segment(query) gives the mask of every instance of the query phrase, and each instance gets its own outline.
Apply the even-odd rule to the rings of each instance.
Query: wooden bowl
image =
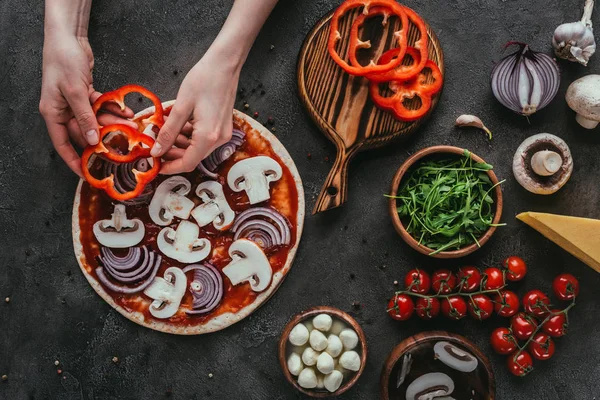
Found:
[[[327,306],[317,306],[301,312],[295,315],[288,323],[285,327],[281,335],[278,346],[278,356],[281,368],[288,382],[296,388],[300,392],[311,397],[322,398],[338,396],[345,392],[353,386],[359,378],[365,369],[367,357],[367,347],[365,334],[359,324],[348,314],[338,309]],[[332,318],[341,320],[356,332],[359,338],[361,365],[360,369],[348,380],[344,379],[341,386],[334,392],[329,392],[325,389],[306,389],[301,387],[298,383],[296,378],[289,371],[287,367],[287,348],[289,335],[291,331],[297,324],[322,313],[329,314]]]
[[[478,239],[480,246],[475,243],[457,250],[451,251],[443,251],[435,254],[431,254],[434,250],[419,244],[417,240],[410,235],[406,230],[397,211],[397,202],[395,198],[389,198],[389,211],[394,227],[403,240],[414,249],[423,254],[436,258],[446,259],[463,257],[474,252],[486,243],[491,237],[496,229],[495,225],[491,227]],[[463,155],[464,149],[452,146],[439,145],[425,148],[417,152],[410,157],[403,163],[394,176],[391,187],[391,196],[397,195],[402,179],[413,165],[420,160],[428,156],[448,154]],[[501,217],[503,204],[502,192],[499,184],[494,191],[496,209],[492,223],[495,224],[499,223]],[[497,184],[498,180],[492,169],[486,172],[493,184]],[[470,152],[472,159],[476,162],[485,162],[483,159]]]
[[[382,400],[389,400],[398,396],[390,396],[390,383],[395,389],[398,376],[398,369],[402,364],[395,368],[397,363],[402,360],[404,354],[409,352],[416,356],[413,360],[411,372],[416,369],[419,376],[428,372],[448,372],[448,374],[461,375],[464,382],[460,385],[455,382],[455,391],[450,397],[457,397],[457,391],[466,384],[476,391],[476,397],[468,393],[469,398],[495,400],[495,377],[489,361],[485,355],[470,341],[463,336],[443,331],[431,331],[417,334],[405,339],[393,349],[384,363],[381,374],[380,384]],[[426,361],[419,361],[416,357],[424,352],[433,351],[432,346],[439,341],[447,341],[469,352],[478,359],[478,365],[475,371],[468,373],[460,373],[431,358]],[[423,370],[424,362],[430,368],[432,370]],[[403,385],[408,384],[408,379]],[[410,377],[410,371],[407,376]],[[400,398],[404,398],[402,394]]]

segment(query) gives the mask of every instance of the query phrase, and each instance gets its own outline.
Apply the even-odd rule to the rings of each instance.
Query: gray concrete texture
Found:
[[[550,51],[550,37],[556,25],[580,19],[583,1],[469,0],[428,1],[407,0],[434,28],[444,48],[447,71],[445,87],[439,106],[429,120],[409,142],[358,155],[350,168],[349,201],[344,207],[306,219],[304,235],[293,269],[275,296],[251,317],[219,333],[196,337],[171,336],[146,329],[123,318],[96,295],[83,277],[73,255],[71,235],[71,208],[77,180],[53,151],[38,109],[41,78],[43,2],[4,0],[0,2],[0,230],[0,298],[11,296],[10,304],[0,303],[0,374],[8,374],[8,381],[0,383],[0,399],[292,399],[301,397],[283,378],[276,357],[276,344],[283,327],[293,314],[314,305],[330,305],[351,312],[366,331],[369,347],[368,365],[357,385],[340,398],[351,400],[379,398],[379,372],[389,351],[404,338],[421,331],[441,328],[467,336],[489,355],[497,377],[497,399],[586,400],[600,397],[599,287],[600,275],[513,218],[519,211],[532,210],[600,218],[600,132],[580,129],[563,98],[570,81],[600,69],[600,55],[595,55],[587,68],[561,61],[562,81],[559,94],[549,107],[526,120],[503,108],[490,94],[489,73],[507,40],[529,42],[534,49]],[[572,312],[569,335],[558,340],[554,359],[536,363],[536,370],[524,380],[509,375],[504,358],[493,354],[487,339],[493,329],[508,322],[496,317],[482,324],[468,319],[455,323],[442,320],[397,322],[385,315],[385,304],[394,290],[393,282],[415,265],[430,271],[437,267],[456,267],[467,262],[486,267],[514,253],[526,259],[531,271],[524,281],[512,286],[520,295],[535,287],[550,292],[553,277],[566,270],[581,279],[581,298]],[[434,261],[411,250],[393,231],[384,197],[396,168],[414,151],[437,143],[467,147],[494,165],[498,177],[506,178],[503,226],[484,248],[462,261]],[[89,36],[96,59],[95,82],[97,90],[109,90],[126,83],[139,83],[155,91],[164,99],[174,98],[184,76],[209,46],[228,13],[232,1],[128,1],[107,0],[94,2]],[[304,37],[319,18],[339,3],[335,0],[301,1],[281,0],[265,25],[243,70],[240,85],[246,91],[251,113],[258,110],[261,122],[271,115],[275,120],[276,134],[292,154],[304,182],[309,211],[331,166],[334,149],[314,125],[298,100],[295,75],[297,55]],[[575,167],[571,180],[559,193],[546,197],[529,194],[516,183],[511,172],[512,155],[522,139],[542,131],[558,134],[571,146]],[[462,113],[478,114],[496,135],[491,145],[480,131],[454,129],[455,118]],[[60,360],[64,378],[58,374],[53,361]],[[266,94],[250,91],[262,83]],[[353,301],[362,304],[358,311],[352,307]],[[593,19],[600,27],[599,11]]]

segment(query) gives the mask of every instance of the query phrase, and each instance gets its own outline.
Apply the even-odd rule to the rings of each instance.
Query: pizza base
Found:
[[[270,286],[264,291],[259,294],[253,302],[235,313],[225,313],[218,315],[199,325],[175,326],[167,322],[152,320],[146,320],[143,314],[137,311],[129,311],[117,304],[114,300],[104,289],[101,283],[88,273],[85,266],[86,260],[80,238],[79,209],[81,197],[81,188],[84,181],[81,179],[76,190],[73,207],[72,222],[72,229],[74,250],[77,261],[85,277],[94,290],[112,307],[129,320],[148,328],[167,333],[181,335],[197,335],[219,331],[247,317],[264,303],[274,294],[290,271],[301,238],[305,213],[305,204],[304,193],[301,179],[297,169],[289,153],[278,139],[267,129],[257,121],[234,108],[233,115],[244,120],[265,139],[270,143],[274,151],[289,170],[296,185],[298,196],[298,203],[296,237],[296,241],[290,248],[286,262],[281,270],[273,274]],[[154,112],[154,107],[150,107],[137,113],[134,118]],[[165,109],[174,104],[174,100],[162,103]]]

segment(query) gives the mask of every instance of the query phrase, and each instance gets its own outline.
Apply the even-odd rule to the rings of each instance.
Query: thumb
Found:
[[[179,103],[175,103],[167,119],[159,132],[154,145],[151,150],[151,155],[154,157],[160,157],[170,149],[175,142],[177,137],[190,117],[191,111],[184,105],[177,107]]]
[[[86,88],[69,90],[65,94],[65,98],[71,109],[85,141],[91,145],[97,144],[99,140],[98,131],[98,123],[95,115],[92,109]]]

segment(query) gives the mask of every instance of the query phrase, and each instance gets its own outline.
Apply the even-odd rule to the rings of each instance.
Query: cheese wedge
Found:
[[[521,220],[564,249],[600,273],[600,220],[535,212],[525,212],[517,215],[517,219]]]

